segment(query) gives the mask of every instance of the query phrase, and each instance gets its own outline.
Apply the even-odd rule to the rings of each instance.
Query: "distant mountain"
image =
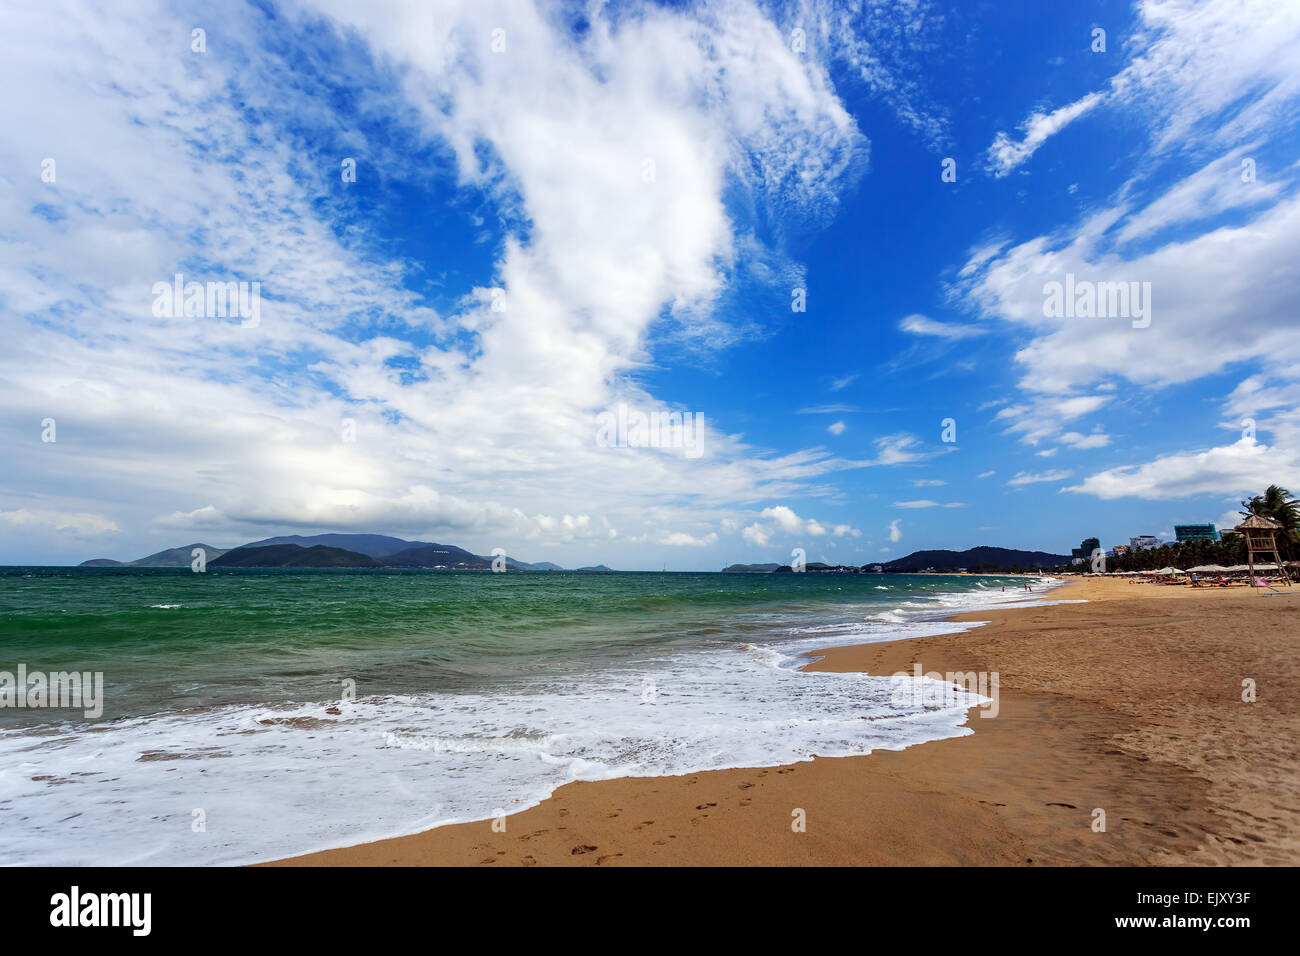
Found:
[[[415,541],[375,534],[327,533],[307,536],[300,535],[280,536],[249,543],[243,547],[257,547],[284,544],[294,544],[305,547],[317,545],[344,549],[370,556],[391,567],[432,569],[437,568],[473,569],[479,570],[491,567],[492,557],[476,555],[459,547],[423,541]],[[506,556],[506,567],[511,570],[564,570],[560,566],[547,562],[532,564]]]
[[[458,547],[435,544],[422,544],[382,556],[382,564],[391,567],[434,569],[432,568],[490,569],[492,559],[478,556]]]
[[[1070,563],[1070,556],[1037,551],[1027,551],[985,546],[979,546],[964,551],[936,550],[918,551],[882,565],[885,572],[916,571],[932,568],[937,571],[970,570],[1052,567]]]
[[[867,567],[860,568],[852,565],[829,565],[822,562],[807,562],[802,570],[806,573],[847,573],[851,574],[866,573]],[[788,565],[782,565],[776,568],[776,573],[794,573],[794,569]]]
[[[376,568],[384,566],[381,562],[367,555],[352,551],[321,545],[305,548],[294,543],[258,547],[244,546],[225,553],[214,561],[208,561],[208,568]]]
[[[247,550],[289,546],[307,550],[319,547],[367,557],[382,565],[396,568],[482,570],[492,568],[493,556],[476,555],[456,546],[409,540],[379,534],[324,533],[313,535],[290,535],[267,538],[242,545],[232,550]],[[190,567],[192,560],[191,552],[195,548],[205,548],[209,565],[230,551],[200,544],[166,550],[135,561],[125,562],[104,558],[82,562],[81,567]],[[537,571],[563,571],[562,566],[549,562],[529,563],[505,556],[505,567],[510,570]],[[227,562],[219,567],[248,566],[338,566],[371,567],[376,564],[321,565],[237,564]],[[603,566],[581,570],[611,570]],[[258,560],[276,560],[269,556]],[[282,553],[293,557],[293,551]]]
[[[190,567],[193,560],[192,551],[197,548],[205,549],[206,555],[205,561],[210,562],[228,552],[224,550],[200,543],[164,550],[137,560],[124,562],[105,558],[89,560],[81,563],[80,567],[154,567],[165,568]]]
[[[339,548],[381,559],[407,549],[424,546],[442,547],[428,542],[407,540],[395,537],[374,534],[325,533],[305,536],[301,535],[278,536],[248,543],[241,547],[250,548],[287,544],[309,547],[320,545],[333,548]]]
[[[733,564],[722,569],[722,573],[768,573],[775,572],[781,565],[774,563],[769,563],[765,564]]]
[[[611,572],[614,570],[602,564],[601,565],[585,567],[576,569],[577,571],[584,572]]]

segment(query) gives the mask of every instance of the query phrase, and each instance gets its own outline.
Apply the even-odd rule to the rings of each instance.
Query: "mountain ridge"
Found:
[[[379,568],[385,566],[379,561],[361,553],[323,545],[305,547],[292,543],[254,547],[242,547],[230,550],[216,559],[208,562],[208,567],[219,568]]]
[[[872,569],[879,567],[882,573],[906,573],[926,570],[947,571],[1007,570],[1015,568],[1026,569],[1053,567],[1070,564],[1071,556],[1054,554],[1047,552],[986,546],[978,546],[961,551],[940,549],[917,551],[892,561],[868,562],[860,566],[846,565],[830,565],[819,562],[807,562],[804,571],[819,573],[870,573]],[[723,568],[722,573],[779,573],[792,571],[791,566],[772,563],[736,563]]]
[[[192,551],[197,548],[205,551],[205,560],[210,561],[225,554],[229,549],[219,549],[199,542],[189,545],[166,549],[133,561],[120,561],[104,558],[93,559],[80,563],[80,567],[189,567],[193,560]]]
[[[118,568],[137,567],[189,567],[194,547],[205,549],[207,563],[216,567],[342,566],[359,567],[384,567],[438,570],[487,570],[492,568],[497,556],[478,555],[457,546],[424,541],[414,541],[380,534],[328,532],[314,535],[283,535],[270,537],[223,549],[199,543],[164,550],[133,561],[97,558],[81,562],[78,567]],[[236,560],[249,560],[248,554],[218,564],[217,560],[235,551],[245,551],[286,546],[306,550],[322,547],[354,556],[343,560],[356,562],[348,565],[324,565],[236,564]],[[506,570],[525,571],[566,571],[562,566],[548,561],[529,563],[504,555]],[[291,551],[262,554],[261,559],[273,561],[280,555],[289,560],[303,559]],[[574,570],[583,571],[610,571],[604,564]]]

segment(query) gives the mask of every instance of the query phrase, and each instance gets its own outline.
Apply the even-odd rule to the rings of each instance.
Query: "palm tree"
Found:
[[[1244,509],[1243,516],[1258,515],[1275,521],[1282,527],[1284,542],[1300,542],[1300,502],[1287,490],[1277,485],[1270,485],[1263,494],[1241,502]]]
[[[1300,529],[1300,503],[1288,490],[1276,485],[1270,485],[1263,495],[1257,495],[1247,501],[1242,501],[1243,516],[1257,515],[1275,520],[1289,531]]]

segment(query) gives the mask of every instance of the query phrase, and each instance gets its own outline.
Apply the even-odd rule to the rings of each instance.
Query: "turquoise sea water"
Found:
[[[801,674],[801,653],[814,648],[960,629],[937,620],[956,611],[1035,599],[1017,578],[904,575],[303,571],[0,568],[0,672],[102,672],[103,714],[88,720],[80,710],[0,707],[0,825],[19,860],[54,835],[72,863],[244,862],[401,833],[532,805],[566,780],[783,763],[819,754],[856,753],[963,733],[964,708],[910,710],[891,700],[887,677]],[[198,809],[207,822],[201,832],[190,826]]]

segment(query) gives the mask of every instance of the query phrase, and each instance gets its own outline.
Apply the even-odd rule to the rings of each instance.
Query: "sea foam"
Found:
[[[488,819],[535,805],[568,781],[677,774],[724,768],[775,766],[822,756],[858,755],[968,734],[966,710],[986,700],[970,693],[947,694],[940,703],[898,704],[891,677],[801,671],[814,648],[961,631],[970,625],[917,620],[928,613],[1003,604],[985,595],[947,595],[898,612],[889,622],[850,621],[797,628],[761,645],[728,643],[648,652],[635,660],[602,665],[578,676],[537,675],[495,692],[364,696],[344,702],[227,707],[87,724],[60,724],[0,732],[0,811],[5,822],[6,863],[15,864],[134,865],[243,864],[415,832],[448,823]]]

